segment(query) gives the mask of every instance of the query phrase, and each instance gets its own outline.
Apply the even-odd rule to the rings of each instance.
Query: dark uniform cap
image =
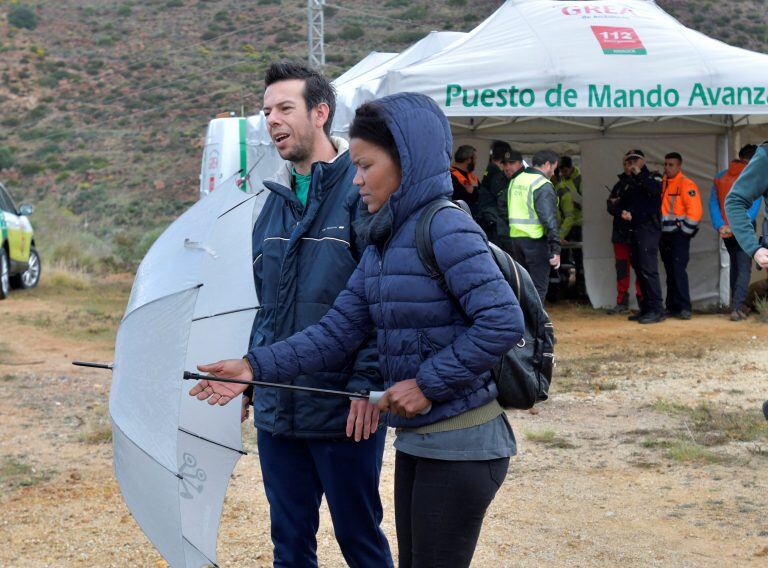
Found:
[[[630,150],[625,154],[624,159],[631,158],[645,158],[645,155],[643,151],[638,149],[632,149],[634,150]]]

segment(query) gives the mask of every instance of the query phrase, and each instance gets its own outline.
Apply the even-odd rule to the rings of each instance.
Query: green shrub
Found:
[[[43,166],[35,162],[28,162],[21,165],[20,169],[22,174],[26,176],[29,176],[37,174],[43,171]]]
[[[415,5],[402,12],[398,16],[399,18],[409,20],[421,20],[426,18],[428,10],[426,5]]]
[[[347,25],[342,29],[338,35],[339,38],[343,40],[354,40],[362,38],[365,34],[364,29],[360,25],[356,24],[350,24],[352,25]]]
[[[34,30],[37,26],[37,16],[33,10],[25,6],[15,6],[9,10],[7,18],[10,25],[17,28],[22,29]]]
[[[123,5],[119,7],[117,11],[117,15],[121,17],[127,17],[131,15],[132,13],[132,8],[128,5]]]
[[[0,146],[0,170],[7,169],[13,167],[15,163],[14,155],[10,147],[4,146]]]

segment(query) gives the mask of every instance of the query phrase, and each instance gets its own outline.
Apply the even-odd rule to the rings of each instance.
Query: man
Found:
[[[607,212],[613,216],[612,233],[611,238],[614,250],[617,287],[617,294],[616,305],[607,311],[608,314],[620,314],[629,312],[629,302],[631,234],[631,222],[622,219],[621,213],[625,206],[625,200],[627,193],[630,189],[630,161],[623,159],[623,173],[618,175],[618,180],[612,189],[607,200]],[[642,294],[639,278],[636,277],[635,288],[638,305],[642,305]]]
[[[661,212],[662,216],[662,236],[660,244],[660,251],[666,274],[667,288],[666,307],[668,315],[683,320],[691,320],[692,309],[687,271],[690,255],[690,242],[699,230],[699,225],[702,215],[702,204],[699,190],[696,184],[682,173],[682,157],[677,151],[665,155]]]
[[[469,206],[473,217],[477,217],[478,191],[479,182],[474,172],[476,165],[476,149],[468,145],[462,145],[456,151],[454,157],[454,163],[451,167],[450,171],[454,189],[452,199],[465,201]]]
[[[508,237],[508,231],[506,215],[500,215],[500,205],[502,201],[506,210],[506,190],[512,177],[523,168],[522,157],[519,152],[514,151],[506,142],[497,141],[492,144],[489,163],[479,188],[478,209],[477,222],[485,232],[490,241],[499,244],[504,238]]]
[[[734,184],[725,201],[725,211],[729,220],[731,230],[744,252],[752,258],[762,268],[768,270],[768,221],[763,224],[763,234],[761,239],[757,238],[748,212],[754,203],[762,198],[764,203],[764,211],[768,220],[768,140],[756,150],[752,159]],[[768,421],[768,400],[762,406],[765,417]]]
[[[555,190],[558,197],[558,219],[560,228],[559,232],[562,245],[570,242],[577,243],[582,243],[582,207],[581,176],[579,168],[574,166],[571,156],[561,156],[556,174]],[[573,264],[576,270],[576,284],[578,294],[585,295],[586,289],[584,277],[583,254],[580,244],[575,248],[566,249],[569,259]]]
[[[746,319],[750,310],[746,303],[746,297],[751,275],[751,257],[743,251],[736,240],[730,227],[725,209],[725,200],[735,181],[741,174],[757,150],[757,146],[749,144],[739,150],[738,159],[732,160],[728,168],[718,173],[714,178],[709,205],[710,216],[713,226],[722,239],[729,256],[731,301],[730,305],[731,313],[730,317],[731,321],[740,321]],[[760,205],[760,201],[756,200],[747,212],[754,228]]]
[[[570,156],[560,157],[555,188],[559,201],[559,214],[561,219],[560,228],[560,236],[563,241],[570,241],[581,242],[582,210],[581,176],[579,168],[575,167]]]
[[[640,285],[642,300],[639,313],[628,317],[629,320],[644,324],[658,323],[665,319],[658,268],[658,255],[661,232],[660,210],[663,178],[660,173],[651,171],[647,168],[643,151],[638,149],[627,151],[624,158],[628,165],[629,174],[627,179],[628,189],[621,204],[621,218],[630,223],[631,237],[631,263]]]
[[[270,193],[253,229],[254,278],[261,308],[253,324],[251,347],[273,344],[321,320],[357,265],[359,254],[351,226],[360,209],[359,193],[352,183],[355,171],[344,140],[329,136],[335,105],[335,93],[323,75],[298,63],[272,63],[266,72],[263,108],[271,138],[281,157],[287,161],[271,182],[264,182]],[[316,547],[320,503],[325,494],[333,522],[335,535],[347,564],[359,568],[393,566],[387,541],[380,527],[382,511],[378,487],[386,431],[382,428],[375,434],[379,413],[368,404],[283,390],[258,388],[252,393],[260,462],[270,513],[275,566],[300,568],[317,566]],[[338,372],[298,377],[296,384],[354,391],[384,389],[378,370],[378,353],[372,340],[359,351],[355,360]],[[238,385],[202,381],[189,393],[222,405],[246,389]],[[231,360],[198,368],[221,377],[241,378],[249,367],[246,360]],[[352,434],[358,442],[345,438]]]
[[[511,254],[530,274],[542,302],[544,302],[549,284],[550,268],[560,269],[560,242],[557,221],[557,198],[550,180],[557,166],[559,156],[551,150],[541,150],[532,157],[532,167],[527,168],[511,180],[507,193],[507,209]]]

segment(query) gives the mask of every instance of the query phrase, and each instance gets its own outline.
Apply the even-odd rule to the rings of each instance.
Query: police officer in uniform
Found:
[[[507,193],[507,213],[509,221],[509,244],[513,258],[528,271],[543,303],[546,296],[549,283],[550,268],[560,269],[560,242],[557,218],[557,197],[550,179],[557,167],[558,155],[550,150],[542,150],[533,155],[531,167],[518,174],[511,180]]]
[[[506,211],[506,191],[513,176],[523,168],[521,153],[513,150],[507,142],[497,141],[492,144],[491,149],[490,161],[479,187],[478,212],[477,222],[485,232],[490,241],[501,246],[501,241],[508,237],[507,216],[501,213],[501,204]]]
[[[626,181],[628,188],[622,201],[621,218],[630,223],[630,242],[631,250],[630,259],[642,291],[642,301],[639,314],[631,315],[628,319],[644,324],[658,323],[665,319],[658,267],[658,255],[661,236],[661,221],[660,217],[662,188],[662,176],[658,171],[651,172],[646,166],[644,153],[636,148],[626,153],[624,158],[627,163],[628,176]]]

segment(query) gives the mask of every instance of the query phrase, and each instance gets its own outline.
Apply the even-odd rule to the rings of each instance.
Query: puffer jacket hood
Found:
[[[410,93],[402,93],[387,97],[371,103],[379,112],[393,136],[400,156],[402,175],[401,185],[390,198],[389,203],[393,216],[393,232],[397,230],[409,216],[428,203],[439,198],[449,199],[452,194],[452,185],[449,172],[452,137],[447,119],[435,102],[428,98]]]

